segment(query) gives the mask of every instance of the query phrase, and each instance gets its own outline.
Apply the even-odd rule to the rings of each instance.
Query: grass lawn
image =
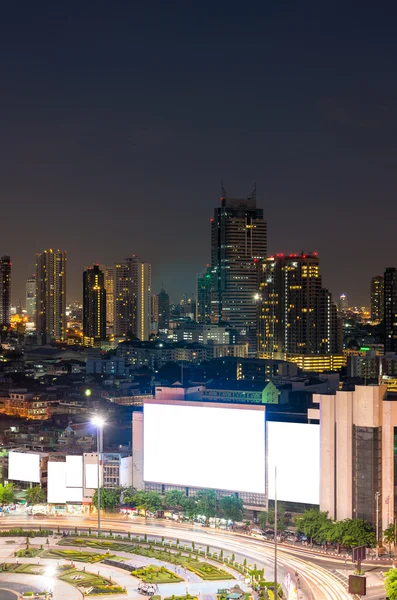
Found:
[[[19,564],[15,563],[3,563],[3,571],[28,574],[42,575],[44,571],[43,565],[30,564],[30,563]]]
[[[116,557],[111,554],[102,554],[83,551],[75,550],[62,550],[52,549],[47,551],[43,554],[43,558],[66,559],[66,560],[77,561],[88,563],[94,563],[99,562],[105,559],[114,558]]]
[[[150,545],[134,545],[130,543],[124,543],[117,541],[83,538],[71,538],[67,539],[63,538],[58,544],[74,546],[78,545],[101,549],[105,549],[115,551],[122,551],[150,558],[154,558],[169,563],[181,566],[196,574],[204,580],[228,580],[233,579],[233,575],[212,564],[202,561],[195,557],[181,551],[171,551],[167,548],[153,547]]]
[[[184,580],[178,576],[164,567],[165,566],[160,567],[152,565],[136,570],[131,574],[135,577],[137,577],[143,581],[149,583],[176,583]]]
[[[109,541],[100,539],[80,538],[61,538],[58,543],[58,545],[69,546],[77,546],[88,547],[97,549],[112,550],[117,551],[132,552],[135,547],[132,543],[124,543],[116,541]]]
[[[32,558],[36,556],[42,552],[42,550],[38,548],[30,548],[26,549],[27,548],[19,550],[16,553],[16,557],[19,557]]]

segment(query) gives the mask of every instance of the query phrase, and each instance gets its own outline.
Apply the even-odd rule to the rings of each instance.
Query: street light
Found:
[[[92,418],[92,424],[96,427],[97,433],[97,502],[98,524],[98,538],[100,534],[100,471],[101,457],[103,441],[103,427],[105,422],[103,418],[97,415]]]
[[[91,389],[86,389],[85,391],[85,395],[88,397],[91,396]]]
[[[379,501],[380,493],[378,490],[375,494],[376,506],[376,558],[380,557],[379,556]]]

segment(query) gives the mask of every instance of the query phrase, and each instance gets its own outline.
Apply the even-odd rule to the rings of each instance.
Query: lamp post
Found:
[[[102,440],[104,420],[101,416],[95,416],[92,420],[92,424],[96,427],[97,433],[97,502],[98,524],[98,538],[100,535],[100,468],[101,462],[102,444]]]
[[[278,597],[277,571],[277,528],[278,530],[277,523],[278,516],[277,495],[277,466],[275,466],[275,493],[274,495],[275,499],[274,520],[275,524],[274,527],[275,531],[274,532],[274,598],[277,599]]]
[[[380,557],[379,556],[379,501],[380,493],[378,490],[375,494],[376,506],[376,558]]]

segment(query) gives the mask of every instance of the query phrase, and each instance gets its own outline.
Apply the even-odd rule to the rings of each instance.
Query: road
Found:
[[[129,532],[144,535],[163,536],[167,539],[179,538],[180,542],[189,541],[215,548],[222,548],[236,555],[237,561],[246,557],[249,564],[263,565],[272,572],[274,567],[274,548],[271,544],[246,536],[224,531],[183,524],[177,524],[170,522],[158,521],[128,520],[115,517],[102,520],[102,529],[120,532]],[[348,594],[344,585],[345,579],[336,571],[341,569],[341,562],[326,556],[318,556],[314,557],[300,548],[292,549],[279,546],[278,553],[278,567],[279,581],[283,581],[289,572],[293,577],[295,572],[299,572],[300,588],[298,595],[298,600],[352,600],[352,596]],[[9,529],[13,527],[37,528],[47,526],[51,528],[86,528],[91,527],[94,533],[96,526],[96,519],[87,517],[44,517],[40,519],[30,517],[8,516],[0,521],[0,529]],[[380,591],[375,589],[370,592],[373,598],[383,597]]]

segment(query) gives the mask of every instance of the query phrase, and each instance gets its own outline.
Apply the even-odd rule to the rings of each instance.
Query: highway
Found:
[[[208,545],[212,548],[221,548],[235,554],[237,560],[241,560],[245,557],[249,564],[263,565],[272,572],[274,567],[274,549],[273,545],[250,537],[220,530],[199,527],[195,525],[177,524],[171,522],[144,520],[139,519],[133,520],[114,517],[102,520],[101,529],[105,531],[110,529],[114,532],[128,532],[144,535],[163,536],[167,539],[179,538],[180,542],[193,541],[197,544]],[[298,600],[352,600],[352,596],[347,591],[342,581],[328,570],[340,567],[341,563],[324,556],[313,557],[309,556],[300,549],[286,549],[279,545],[278,554],[278,582],[283,582],[289,572],[292,577],[297,571],[299,575],[300,585],[297,596],[293,596]],[[76,527],[81,529],[91,527],[94,534],[97,522],[94,517],[44,517],[40,518],[15,516],[8,516],[0,520],[0,529],[9,529],[15,527],[34,528],[43,527],[67,529]]]

